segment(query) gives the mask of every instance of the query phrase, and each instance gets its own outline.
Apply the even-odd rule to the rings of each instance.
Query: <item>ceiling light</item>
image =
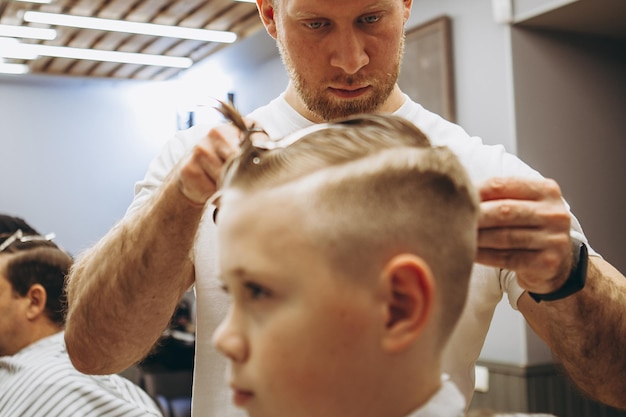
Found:
[[[28,22],[101,30],[177,38],[198,40],[210,42],[232,43],[238,38],[234,32],[218,31],[162,25],[88,17],[30,11],[24,13],[24,20]]]
[[[44,4],[48,4],[52,2],[52,0],[17,0],[17,1],[33,3]]]
[[[146,65],[182,68],[189,68],[193,63],[192,59],[185,57],[180,57],[161,55],[156,55],[137,53],[76,48],[44,45],[29,45],[29,48],[39,55],[44,56],[63,58],[79,59],[125,63],[131,64]]]
[[[28,60],[36,59],[38,55],[32,51],[29,51],[28,48],[23,48],[24,44],[21,44],[17,39],[11,38],[4,38],[0,37],[0,58],[6,58]]]
[[[38,56],[44,56],[61,58],[80,59],[111,62],[168,67],[183,68],[188,68],[193,64],[193,60],[187,57],[183,57],[112,51],[108,51],[67,47],[33,44],[29,44],[9,42],[5,39],[0,38],[0,56],[19,59],[34,59]]]
[[[0,24],[0,36],[14,37],[21,38],[39,39],[46,40],[52,40],[56,38],[57,34],[56,30],[52,29],[47,29],[24,26],[16,26],[10,25]]]
[[[0,62],[0,73],[11,74],[24,74],[29,72],[29,69],[27,65],[21,64],[4,63]]]
[[[243,2],[252,3],[256,3],[256,0],[234,0],[236,1]]]

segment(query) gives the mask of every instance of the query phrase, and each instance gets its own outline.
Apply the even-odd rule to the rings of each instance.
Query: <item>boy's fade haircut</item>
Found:
[[[368,114],[316,126],[277,141],[277,146],[252,141],[249,129],[244,132],[241,153],[228,162],[223,173],[220,193],[232,189],[248,194],[272,189],[295,182],[306,192],[306,202],[302,202],[304,229],[300,233],[310,239],[336,268],[347,275],[362,278],[375,275],[393,256],[403,253],[412,253],[424,259],[435,275],[440,310],[439,329],[441,347],[447,341],[464,307],[477,245],[478,195],[466,171],[452,151],[445,147],[432,147],[426,136],[412,123],[394,115]]]

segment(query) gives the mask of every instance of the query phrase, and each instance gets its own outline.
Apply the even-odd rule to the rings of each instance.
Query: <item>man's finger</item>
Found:
[[[518,178],[508,177],[506,178],[493,178],[488,180],[479,186],[479,193],[482,201],[487,201],[503,199],[530,200],[539,200],[547,197],[552,198],[561,198],[561,193],[560,188],[555,181],[548,179],[542,179],[536,180],[525,178]]]
[[[240,132],[232,125],[223,125],[210,130],[207,136],[207,147],[214,149],[216,155],[223,161],[225,161],[237,152],[239,148],[239,140]]]
[[[483,229],[479,230],[478,239],[478,246],[480,249],[509,250],[541,250],[554,243],[553,242],[552,236],[543,229],[539,228],[495,228],[493,229]]]
[[[540,208],[537,203],[533,201],[515,200],[494,200],[480,203],[479,228],[512,227],[538,227],[543,226],[544,222],[541,216],[537,215]]]
[[[538,258],[539,251],[535,250],[508,250],[486,249],[479,249],[476,259],[478,263],[503,269],[516,270],[523,268],[531,268],[536,267],[535,263]]]

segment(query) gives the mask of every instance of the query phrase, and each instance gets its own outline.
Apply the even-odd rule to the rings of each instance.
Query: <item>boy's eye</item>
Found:
[[[252,299],[256,299],[265,298],[271,296],[271,292],[267,289],[253,282],[246,282],[244,286]]]

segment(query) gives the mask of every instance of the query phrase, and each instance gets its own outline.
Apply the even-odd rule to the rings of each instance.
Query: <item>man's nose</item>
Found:
[[[330,64],[335,67],[340,68],[347,74],[354,74],[369,63],[369,57],[366,52],[364,39],[353,27],[352,29],[339,31],[336,34],[331,40],[333,51],[331,57]]]

